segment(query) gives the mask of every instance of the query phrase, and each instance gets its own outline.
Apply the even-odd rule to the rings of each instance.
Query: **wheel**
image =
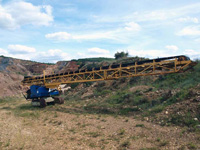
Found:
[[[64,104],[64,98],[60,97],[59,100],[60,98],[60,103],[58,104]]]
[[[64,98],[60,97],[53,97],[53,98],[55,102],[55,103],[59,104],[63,104],[64,102]]]
[[[46,107],[47,104],[46,103],[45,99],[40,99],[40,107],[42,108]]]

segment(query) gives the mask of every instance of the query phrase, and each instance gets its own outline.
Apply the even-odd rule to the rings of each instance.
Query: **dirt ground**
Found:
[[[32,107],[31,104],[23,99],[13,100],[9,102],[0,103],[0,149],[4,150],[5,149],[11,150],[16,149],[54,150],[59,149],[76,150],[95,149],[111,149],[116,150],[120,149],[143,150],[175,150],[200,149],[200,135],[194,132],[190,132],[185,128],[172,126],[168,127],[158,125],[144,121],[137,120],[132,116],[127,117],[125,116],[117,116],[101,114],[87,113],[81,110],[77,110],[71,106],[65,105],[54,105],[48,106],[44,109]]]

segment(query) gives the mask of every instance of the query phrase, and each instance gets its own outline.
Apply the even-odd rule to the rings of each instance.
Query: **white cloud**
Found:
[[[113,56],[109,54],[88,54],[80,52],[78,52],[76,56],[78,58],[93,58],[102,57],[113,58]]]
[[[191,49],[186,49],[183,53],[185,54],[183,55],[187,55],[192,59],[197,59],[198,58],[199,60],[200,56],[200,51],[198,50],[199,51]]]
[[[93,48],[89,48],[88,51],[89,53],[98,54],[108,54],[110,52],[107,50],[95,47]]]
[[[32,56],[34,55],[26,54],[13,54],[9,53],[8,55],[4,55],[6,56],[19,59],[26,60],[34,60],[32,59],[33,57]]]
[[[168,45],[164,48],[168,48],[166,49],[176,51],[179,49],[177,46],[173,45]]]
[[[8,47],[8,51],[0,48],[0,55],[2,55],[15,58],[27,60],[31,60],[41,62],[51,62],[56,63],[58,61],[66,60],[70,60],[72,59],[70,55],[62,50],[58,49],[50,49],[47,51],[46,52],[36,51],[36,49],[34,48],[29,47],[21,45],[9,45]]]
[[[195,18],[189,17],[182,17],[184,18],[179,18],[178,21],[181,22],[188,22],[199,23],[199,22],[198,18],[194,17]]]
[[[35,57],[31,59],[34,60],[41,62],[50,62],[57,63],[55,62],[65,60],[69,60],[71,59],[70,55],[62,50],[58,49],[51,49],[46,52],[39,52],[34,56]]]
[[[89,48],[86,53],[80,52],[78,52],[76,57],[79,58],[87,58],[102,57],[106,57],[113,58],[113,55],[109,53],[111,52],[108,50],[103,49],[96,47],[92,48]]]
[[[200,12],[200,3],[194,3],[192,4],[180,7],[178,7],[171,9],[164,9],[152,11],[148,11],[140,13],[134,13],[134,14],[127,17],[126,19],[128,19],[132,18],[136,21],[149,21],[158,20],[156,21],[162,20],[166,20],[173,19],[184,16],[198,13]],[[198,21],[194,18],[190,20],[192,20],[193,21]]]
[[[134,20],[138,22],[147,21],[154,21],[158,20],[157,21],[170,19],[175,18],[178,16],[179,16],[179,15],[176,10],[155,10],[153,11],[145,11],[141,13],[137,12],[135,12],[131,15],[125,17],[124,19],[127,20]]]
[[[108,32],[102,31],[104,32],[99,32],[93,33],[89,34],[91,33],[82,34],[78,34],[73,36],[73,39],[78,40],[89,40],[104,39],[112,39],[113,31]]]
[[[9,52],[5,50],[0,48],[0,55],[7,55],[8,53]]]
[[[132,56],[136,56],[150,58],[165,57],[167,57],[172,55],[174,54],[170,54],[165,51],[167,50],[128,50],[129,55]]]
[[[16,54],[21,54],[32,53],[36,52],[36,49],[35,48],[22,45],[8,45],[8,49],[11,53]]]
[[[5,9],[0,5],[0,28],[13,29],[19,26],[16,24],[14,18],[10,15],[12,14],[7,13]]]
[[[66,32],[54,32],[56,33],[46,34],[45,36],[46,38],[58,41],[70,40],[69,39],[73,37],[68,33]]]
[[[106,31],[92,33],[78,34],[76,34],[72,35],[66,32],[58,32],[47,34],[44,36],[48,39],[52,39],[51,40],[63,42],[64,41],[70,40],[70,39],[79,41],[84,40],[89,40],[106,39],[115,39],[115,33],[120,32],[117,30],[113,31],[111,31],[105,32]]]
[[[130,23],[126,23],[126,25],[125,29],[129,31],[140,31],[141,29],[140,25],[134,22],[128,22]]]
[[[9,29],[14,29],[20,27],[20,26],[29,24],[41,26],[40,25],[48,26],[53,20],[52,11],[52,7],[48,5],[40,6],[35,6],[31,3],[20,1],[16,2],[12,2],[5,5],[4,6],[0,5],[0,28]]]
[[[92,19],[96,22],[102,22],[106,23],[111,22],[123,22],[132,21],[137,22],[156,21],[161,21],[172,20],[173,22],[174,18],[176,20],[179,18],[183,18],[186,16],[195,14],[195,15],[199,13],[200,11],[200,3],[193,3],[184,6],[171,8],[172,9],[166,9],[164,8],[151,11],[144,11],[134,12],[128,15],[119,15],[118,13],[109,15],[109,14],[98,16],[92,16]],[[196,19],[192,20],[195,21],[195,20]]]
[[[186,49],[184,52],[184,54],[188,54],[187,55],[191,54],[196,55],[196,54],[200,54],[200,52],[198,52],[192,49]]]
[[[196,36],[200,35],[200,26],[190,26],[183,28],[179,33],[178,31],[177,35],[182,36]]]
[[[131,39],[126,37],[134,36],[135,35],[131,32],[124,28],[118,28],[108,31],[101,31],[87,33],[77,34],[71,34],[67,32],[58,32],[47,34],[44,36],[48,39],[52,39],[51,40],[59,42],[63,42],[69,40],[85,41],[86,40],[109,40],[107,39],[112,40],[124,43],[127,43],[128,39]],[[140,26],[139,28],[137,25],[135,25],[137,28],[132,29],[130,27],[126,27],[131,29],[130,30],[135,30],[139,31]],[[138,32],[134,32],[135,34]]]

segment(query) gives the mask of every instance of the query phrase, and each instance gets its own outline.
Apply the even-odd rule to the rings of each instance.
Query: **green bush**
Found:
[[[191,117],[190,113],[187,113],[187,114],[183,116],[184,115],[180,115],[176,114],[171,116],[171,120],[169,122],[174,124],[177,125],[186,126],[191,127],[195,127],[198,123],[198,121],[194,120],[192,116]]]
[[[72,83],[71,86],[72,89],[74,89],[81,83]]]
[[[115,59],[125,58],[128,57],[128,56],[129,55],[127,51],[126,53],[122,51],[123,52],[119,52],[115,53]]]
[[[140,111],[138,107],[133,107],[135,108],[124,108],[120,109],[119,114],[124,115],[126,115],[131,112],[135,112]]]
[[[129,96],[126,92],[118,92],[115,94],[110,96],[107,100],[108,103],[113,104],[118,104],[123,103],[124,99],[125,98]]]
[[[154,107],[149,111],[152,113],[158,113],[163,111],[165,107],[166,106],[160,105],[158,105]]]
[[[135,128],[136,127],[145,127],[144,124],[136,124]]]
[[[182,89],[184,90],[181,90],[178,92],[173,96],[168,99],[167,98],[166,104],[169,105],[170,105],[179,101],[185,100],[186,99],[190,97],[190,91],[188,90]]]
[[[112,92],[110,91],[112,90],[106,89],[102,90],[95,90],[94,92],[94,96],[102,96],[103,97]]]

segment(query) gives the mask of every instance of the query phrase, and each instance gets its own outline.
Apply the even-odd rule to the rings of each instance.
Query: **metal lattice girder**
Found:
[[[135,77],[140,76],[157,75],[161,75],[165,74],[182,72],[190,67],[194,66],[195,64],[193,61],[189,60],[179,60],[176,58],[172,58],[174,59],[157,61],[153,60],[151,62],[145,63],[140,64],[136,62],[133,64],[123,67],[120,64],[118,67],[114,68],[110,67],[108,69],[104,69],[100,68],[99,70],[92,69],[94,70],[88,71],[86,70],[83,72],[80,71],[75,73],[75,72],[71,73],[54,75],[48,76],[43,75],[45,76],[39,78],[35,77],[32,77],[24,80],[21,82],[25,85],[43,85],[49,88],[53,88],[57,87],[61,84],[76,83],[85,82],[96,81],[109,80],[116,79],[124,77]]]

